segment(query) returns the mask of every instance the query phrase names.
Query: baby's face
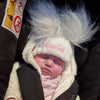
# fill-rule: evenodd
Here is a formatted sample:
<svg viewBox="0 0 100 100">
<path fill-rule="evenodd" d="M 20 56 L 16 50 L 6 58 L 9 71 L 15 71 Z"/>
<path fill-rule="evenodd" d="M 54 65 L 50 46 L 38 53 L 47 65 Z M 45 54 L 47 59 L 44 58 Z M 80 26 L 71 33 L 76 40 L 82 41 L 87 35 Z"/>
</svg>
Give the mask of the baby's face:
<svg viewBox="0 0 100 100">
<path fill-rule="evenodd" d="M 35 61 L 36 61 L 40 68 L 43 75 L 47 75 L 52 77 L 56 77 L 61 74 L 65 66 L 65 62 L 63 61 L 59 58 L 55 56 L 47 54 L 38 54 L 34 56 Z"/>
</svg>

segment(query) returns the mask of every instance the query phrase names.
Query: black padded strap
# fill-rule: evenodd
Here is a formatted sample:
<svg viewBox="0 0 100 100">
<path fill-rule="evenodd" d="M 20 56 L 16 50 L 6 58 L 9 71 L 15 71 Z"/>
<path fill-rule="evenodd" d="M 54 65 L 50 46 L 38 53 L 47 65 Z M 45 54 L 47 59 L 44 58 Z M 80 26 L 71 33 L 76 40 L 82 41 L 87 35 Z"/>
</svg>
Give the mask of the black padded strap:
<svg viewBox="0 0 100 100">
<path fill-rule="evenodd" d="M 36 70 L 29 67 L 28 68 L 26 64 L 25 66 L 23 66 L 17 70 L 17 72 L 19 80 L 20 87 L 23 100 L 44 100 L 43 92 L 41 83 L 39 74 L 38 73 Z"/>
</svg>

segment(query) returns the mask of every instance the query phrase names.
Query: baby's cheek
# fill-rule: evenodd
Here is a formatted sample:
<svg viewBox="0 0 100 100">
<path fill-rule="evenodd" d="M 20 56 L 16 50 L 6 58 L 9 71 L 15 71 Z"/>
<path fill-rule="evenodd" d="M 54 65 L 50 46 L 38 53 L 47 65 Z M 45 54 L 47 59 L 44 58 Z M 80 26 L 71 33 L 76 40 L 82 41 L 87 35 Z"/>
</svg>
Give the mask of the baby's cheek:
<svg viewBox="0 0 100 100">
<path fill-rule="evenodd" d="M 61 74 L 62 72 L 62 68 L 57 67 L 59 68 L 55 69 L 54 75 L 55 74 L 57 76 Z"/>
<path fill-rule="evenodd" d="M 38 64 L 40 68 L 43 67 L 44 67 L 44 62 L 40 60 L 37 64 Z"/>
<path fill-rule="evenodd" d="M 43 60 L 39 59 L 35 59 L 37 63 L 40 67 L 44 65 L 44 64 Z"/>
</svg>

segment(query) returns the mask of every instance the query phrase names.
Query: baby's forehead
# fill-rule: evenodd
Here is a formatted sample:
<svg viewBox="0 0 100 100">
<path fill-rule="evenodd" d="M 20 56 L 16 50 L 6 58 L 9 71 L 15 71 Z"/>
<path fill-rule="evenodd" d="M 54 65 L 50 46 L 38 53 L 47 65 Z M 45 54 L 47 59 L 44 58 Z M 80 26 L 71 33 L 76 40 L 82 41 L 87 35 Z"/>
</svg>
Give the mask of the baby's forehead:
<svg viewBox="0 0 100 100">
<path fill-rule="evenodd" d="M 64 61 L 59 57 L 55 56 L 56 55 L 51 54 L 39 53 L 41 54 L 37 54 L 38 56 L 51 58 L 52 59 L 61 60 L 59 61 L 66 62 Z"/>
</svg>

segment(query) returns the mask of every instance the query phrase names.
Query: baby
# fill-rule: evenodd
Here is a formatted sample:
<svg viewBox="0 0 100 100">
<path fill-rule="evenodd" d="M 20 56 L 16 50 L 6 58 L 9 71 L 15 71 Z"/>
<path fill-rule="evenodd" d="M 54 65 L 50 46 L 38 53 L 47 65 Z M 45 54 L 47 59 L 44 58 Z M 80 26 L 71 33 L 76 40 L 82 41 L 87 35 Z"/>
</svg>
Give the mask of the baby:
<svg viewBox="0 0 100 100">
<path fill-rule="evenodd" d="M 44 95 L 45 100 L 52 100 L 58 97 L 66 91 L 67 91 L 68 88 L 71 87 L 74 82 L 75 82 L 74 77 L 76 73 L 76 65 L 73 53 L 70 42 L 63 38 L 59 37 L 52 37 L 38 43 L 33 50 L 32 53 L 33 59 L 30 54 L 29 61 L 33 67 L 37 69 L 41 77 L 41 81 L 43 89 Z M 25 51 L 25 49 L 23 52 L 24 56 Z M 76 91 L 78 90 L 78 86 L 75 87 L 77 87 Z M 26 47 L 28 47 L 27 45 Z"/>
<path fill-rule="evenodd" d="M 63 42 L 65 41 L 67 41 L 61 38 L 53 38 L 51 39 L 47 40 L 49 41 L 43 42 L 44 43 L 40 44 L 38 48 L 36 48 L 36 50 L 33 51 L 34 58 L 40 69 L 42 79 L 42 83 L 44 94 L 45 100 L 52 100 L 52 98 L 56 89 L 57 88 L 59 83 L 61 79 L 62 73 L 64 70 L 66 65 L 67 68 L 66 60 L 62 60 L 65 58 L 63 57 L 65 52 L 64 52 L 66 48 L 64 48 Z M 56 41 L 59 41 L 60 39 L 60 43 Z M 34 51 L 35 51 L 35 55 L 34 56 Z"/>
<path fill-rule="evenodd" d="M 76 10 L 67 9 L 67 7 L 65 7 L 66 9 L 62 11 L 57 11 L 58 9 L 50 2 L 40 1 L 36 0 L 36 4 L 33 4 L 34 6 L 29 7 L 28 10 L 29 13 L 31 18 L 30 22 L 31 26 L 31 30 L 27 43 L 24 48 L 22 54 L 25 64 L 20 65 L 19 63 L 15 63 L 11 74 L 8 88 L 4 100 L 79 100 L 78 93 L 78 85 L 75 79 L 77 68 L 74 56 L 74 47 L 76 46 L 80 46 L 81 43 L 85 42 L 90 39 L 97 29 L 93 28 L 94 24 L 91 24 L 91 21 L 89 16 L 86 12 L 84 7 L 76 9 Z"/>
<path fill-rule="evenodd" d="M 32 93 L 33 94 L 27 97 L 31 98 L 29 97 L 35 98 L 32 100 L 39 100 L 39 97 L 38 95 L 37 97 L 34 95 L 38 94 L 37 95 L 41 94 L 41 90 L 43 95 L 41 97 L 40 95 L 41 100 L 43 97 L 43 100 L 59 100 L 58 98 L 62 98 L 60 100 L 64 100 L 63 98 L 68 98 L 68 100 L 70 100 L 70 98 L 76 99 L 78 91 L 78 85 L 75 80 L 76 70 L 76 65 L 73 53 L 70 42 L 67 40 L 63 38 L 59 37 L 55 37 L 53 38 L 49 38 L 45 40 L 40 42 L 36 45 L 37 44 L 32 43 L 31 38 L 28 42 L 23 51 L 23 54 L 24 60 L 31 64 L 34 69 L 30 69 L 28 66 L 26 67 L 33 71 L 32 75 L 33 73 L 32 79 L 27 81 L 27 76 L 32 72 L 29 72 L 29 74 L 27 69 L 23 67 L 19 67 L 17 71 L 19 84 L 18 86 L 16 85 L 17 81 L 14 83 L 16 86 L 16 87 L 20 87 L 20 89 L 16 91 L 19 92 L 21 91 L 22 98 L 25 98 L 23 97 L 29 94 L 26 92 L 33 91 L 33 90 L 35 91 Z M 14 94 L 12 99 L 12 96 L 4 100 L 21 100 L 15 95 Z M 20 80 L 20 77 L 24 77 L 24 75 L 25 75 L 25 77 L 23 85 L 22 84 Z M 31 90 L 27 90 L 23 92 L 22 92 L 23 90 L 24 88 L 25 90 L 24 83 L 27 88 L 31 88 Z M 16 78 L 13 73 L 10 78 L 11 79 L 15 79 Z M 19 76 L 21 75 L 18 74 L 23 74 L 24 72 L 25 69 L 26 74 Z M 32 88 L 29 84 L 33 81 L 34 81 L 32 84 Z M 10 87 L 11 83 L 10 82 L 8 92 L 10 88 L 12 90 Z M 40 91 L 36 90 L 34 90 L 36 87 Z M 14 69 L 15 71 L 11 71 L 15 73 L 16 71 L 17 70 Z M 39 72 L 39 76 L 38 76 L 35 74 L 37 73 L 38 74 Z M 20 69 L 21 71 L 22 72 L 18 72 Z M 16 66 L 12 67 L 14 68 L 16 68 Z M 22 87 L 19 86 L 20 84 Z M 35 70 L 37 72 L 35 73 Z M 40 81 L 37 80 L 41 79 L 40 80 Z M 36 91 L 37 91 L 39 92 L 37 93 Z M 11 81 L 13 80 L 9 80 Z M 21 88 L 23 87 L 23 89 Z M 28 99 L 30 100 L 32 99 Z"/>
</svg>

